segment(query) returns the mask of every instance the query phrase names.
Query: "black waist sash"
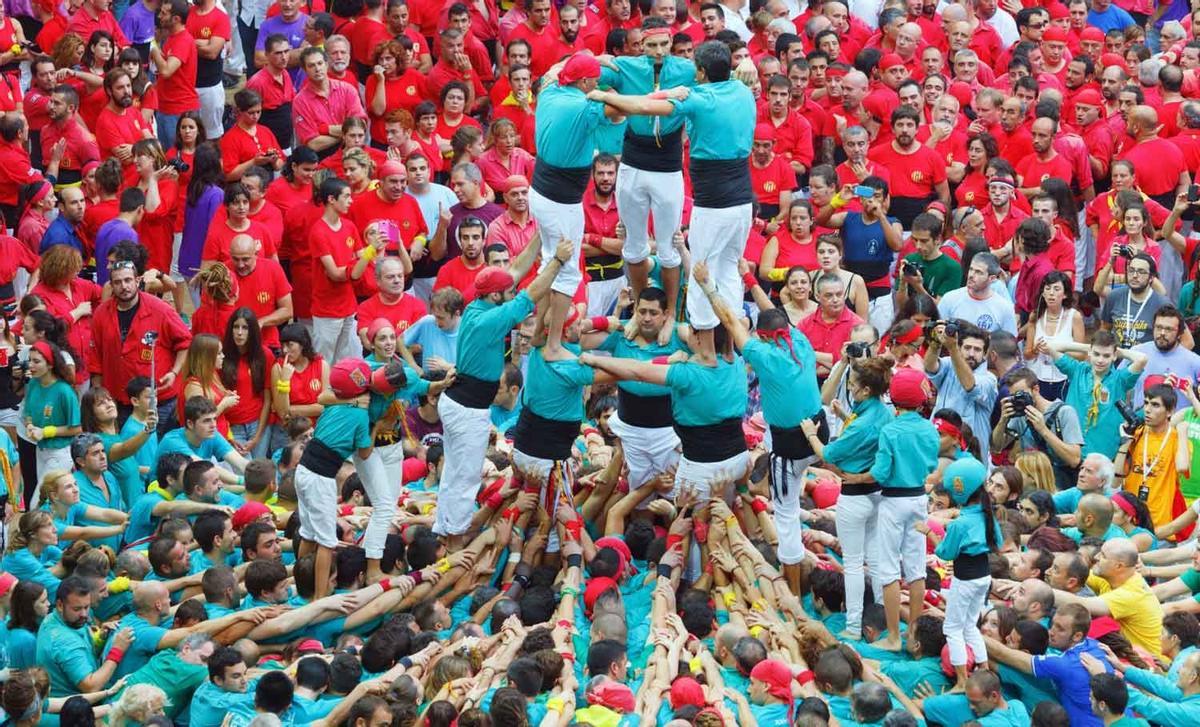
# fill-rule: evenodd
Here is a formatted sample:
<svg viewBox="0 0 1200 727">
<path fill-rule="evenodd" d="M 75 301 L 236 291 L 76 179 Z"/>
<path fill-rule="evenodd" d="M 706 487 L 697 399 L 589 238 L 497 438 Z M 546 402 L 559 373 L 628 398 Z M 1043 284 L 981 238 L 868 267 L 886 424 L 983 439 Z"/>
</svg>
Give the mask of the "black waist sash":
<svg viewBox="0 0 1200 727">
<path fill-rule="evenodd" d="M 478 409 L 486 409 L 492 404 L 499 390 L 499 381 L 490 381 L 477 378 L 460 372 L 456 374 L 455 382 L 443 393 L 464 407 Z"/>
<path fill-rule="evenodd" d="M 674 428 L 681 441 L 683 456 L 694 462 L 707 463 L 719 462 L 736 456 L 746 451 L 745 440 L 741 426 L 742 422 L 740 418 L 736 417 L 708 425 L 691 426 L 675 423 Z"/>
<path fill-rule="evenodd" d="M 514 447 L 525 454 L 535 457 L 556 461 L 570 459 L 573 443 L 580 433 L 580 422 L 549 419 L 536 414 L 527 407 L 523 407 L 516 424 L 513 429 Z"/>
<path fill-rule="evenodd" d="M 535 167 L 532 182 L 533 189 L 546 198 L 561 204 L 579 204 L 591 178 L 591 167 L 568 168 L 558 167 L 539 159 Z"/>
<path fill-rule="evenodd" d="M 313 438 L 305 447 L 300 463 L 315 474 L 330 478 L 334 478 L 345 460 L 320 440 Z"/>
<path fill-rule="evenodd" d="M 632 426 L 647 428 L 659 428 L 672 426 L 673 422 L 669 395 L 653 396 L 641 396 L 618 388 L 618 415 L 621 421 Z"/>
<path fill-rule="evenodd" d="M 954 577 L 960 580 L 971 580 L 991 575 L 987 553 L 972 555 L 960 555 L 954 559 L 953 564 Z"/>
<path fill-rule="evenodd" d="M 649 136 L 639 135 L 626 128 L 621 161 L 629 166 L 643 171 L 660 172 L 682 172 L 682 142 L 683 126 L 678 129 L 660 136 Z"/>
</svg>

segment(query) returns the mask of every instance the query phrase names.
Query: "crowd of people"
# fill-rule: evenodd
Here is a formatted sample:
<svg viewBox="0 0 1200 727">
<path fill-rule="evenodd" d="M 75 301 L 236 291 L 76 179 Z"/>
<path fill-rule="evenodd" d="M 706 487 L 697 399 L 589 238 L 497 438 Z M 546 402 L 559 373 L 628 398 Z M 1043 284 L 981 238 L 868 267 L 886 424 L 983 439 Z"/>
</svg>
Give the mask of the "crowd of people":
<svg viewBox="0 0 1200 727">
<path fill-rule="evenodd" d="M 941 725 L 1072 727 L 1200 724 L 1200 225 L 1200 12 L 1183 0 L 602 0 L 239 0 L 4 0 L 0 23 L 0 727 L 112 725 L 426 727 Z"/>
</svg>

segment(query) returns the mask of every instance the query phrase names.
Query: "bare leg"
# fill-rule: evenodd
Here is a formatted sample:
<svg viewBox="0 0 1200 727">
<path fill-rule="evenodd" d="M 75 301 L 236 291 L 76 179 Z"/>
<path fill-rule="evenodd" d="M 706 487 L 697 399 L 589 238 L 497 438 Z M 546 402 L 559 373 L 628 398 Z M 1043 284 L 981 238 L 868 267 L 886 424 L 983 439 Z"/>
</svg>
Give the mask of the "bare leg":
<svg viewBox="0 0 1200 727">
<path fill-rule="evenodd" d="M 923 612 L 925 589 L 925 579 L 920 577 L 908 584 L 909 596 L 909 610 L 908 625 L 910 630 Z M 897 631 L 897 639 L 899 635 Z"/>
<path fill-rule="evenodd" d="M 549 311 L 546 322 L 546 345 L 542 353 L 544 360 L 551 361 L 565 359 L 570 355 L 562 346 L 563 325 L 566 320 L 571 303 L 571 297 L 553 290 L 550 295 Z"/>
<path fill-rule="evenodd" d="M 649 285 L 649 273 L 652 265 L 648 259 L 637 263 L 626 263 L 626 274 L 631 286 L 633 299 L 635 302 L 640 294 Z"/>
<path fill-rule="evenodd" d="M 296 553 L 297 558 L 301 558 L 316 552 L 316 545 L 314 541 L 302 539 Z"/>
<path fill-rule="evenodd" d="M 799 598 L 801 596 L 802 578 L 802 563 L 797 563 L 793 564 L 782 564 L 783 575 L 790 589 L 795 596 Z"/>
<path fill-rule="evenodd" d="M 366 585 L 372 585 L 378 582 L 383 578 L 383 574 L 380 563 L 381 559 L 368 558 L 366 572 Z"/>
<path fill-rule="evenodd" d="M 315 584 L 313 600 L 321 599 L 331 594 L 333 589 L 330 579 L 333 562 L 333 549 L 321 545 L 317 545 L 314 568 L 314 580 Z"/>
<path fill-rule="evenodd" d="M 677 309 L 677 302 L 680 278 L 680 267 L 663 267 L 661 271 L 663 287 L 667 297 L 667 305 L 666 310 L 667 322 L 660 337 L 660 343 L 664 344 L 663 335 L 669 340 L 670 332 L 674 327 Z"/>
<path fill-rule="evenodd" d="M 900 623 L 900 605 L 901 585 L 899 581 L 894 581 L 883 586 L 884 603 L 888 635 L 885 639 L 877 640 L 873 645 L 878 648 L 891 651 L 899 651 L 901 647 L 899 621 Z"/>
</svg>

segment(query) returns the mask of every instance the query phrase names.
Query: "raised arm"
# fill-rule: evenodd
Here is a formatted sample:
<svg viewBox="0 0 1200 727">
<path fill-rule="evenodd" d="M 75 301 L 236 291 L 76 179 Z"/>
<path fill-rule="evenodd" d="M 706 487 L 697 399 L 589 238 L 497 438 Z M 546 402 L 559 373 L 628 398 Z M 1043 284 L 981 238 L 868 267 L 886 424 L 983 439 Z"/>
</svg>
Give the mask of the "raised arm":
<svg viewBox="0 0 1200 727">
<path fill-rule="evenodd" d="M 589 353 L 585 353 L 580 356 L 580 362 L 607 373 L 619 380 L 637 381 L 660 385 L 666 385 L 668 366 L 637 360 L 612 357 L 602 357 Z"/>
<path fill-rule="evenodd" d="M 737 348 L 741 350 L 749 340 L 750 336 L 747 329 L 740 319 L 733 314 L 725 304 L 723 299 L 718 295 L 715 285 L 711 282 L 706 264 L 702 261 L 695 264 L 693 268 L 693 278 L 706 296 L 720 321 L 730 333 Z"/>
</svg>

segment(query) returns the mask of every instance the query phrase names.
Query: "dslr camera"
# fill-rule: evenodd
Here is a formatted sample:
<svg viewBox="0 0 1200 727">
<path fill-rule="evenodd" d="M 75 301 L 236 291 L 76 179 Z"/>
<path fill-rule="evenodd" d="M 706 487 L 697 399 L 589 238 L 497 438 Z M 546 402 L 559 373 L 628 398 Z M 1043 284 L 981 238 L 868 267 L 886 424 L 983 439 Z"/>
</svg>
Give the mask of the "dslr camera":
<svg viewBox="0 0 1200 727">
<path fill-rule="evenodd" d="M 1121 245 L 1117 247 L 1117 252 L 1118 256 L 1123 258 L 1130 259 L 1134 256 L 1134 252 L 1132 247 L 1128 245 Z"/>
<path fill-rule="evenodd" d="M 1008 398 L 1012 411 L 1014 417 L 1023 417 L 1027 408 L 1033 405 L 1034 401 L 1031 392 L 1022 391 L 1012 395 Z"/>
<path fill-rule="evenodd" d="M 187 173 L 191 166 L 188 163 L 177 157 L 167 160 L 167 166 L 173 168 L 177 173 L 182 174 Z"/>
<path fill-rule="evenodd" d="M 917 265 L 905 259 L 901 264 L 902 274 L 906 276 L 915 276 L 921 273 Z"/>
<path fill-rule="evenodd" d="M 957 338 L 961 327 L 957 321 L 947 321 L 944 326 L 944 333 L 946 337 L 953 338 Z"/>
<path fill-rule="evenodd" d="M 1126 401 L 1118 401 L 1115 405 L 1118 411 L 1131 431 L 1135 428 L 1142 425 L 1143 421 L 1142 417 L 1132 405 L 1132 404 Z"/>
<path fill-rule="evenodd" d="M 850 359 L 866 358 L 870 356 L 870 344 L 866 342 L 849 342 L 846 347 L 846 354 Z"/>
</svg>

